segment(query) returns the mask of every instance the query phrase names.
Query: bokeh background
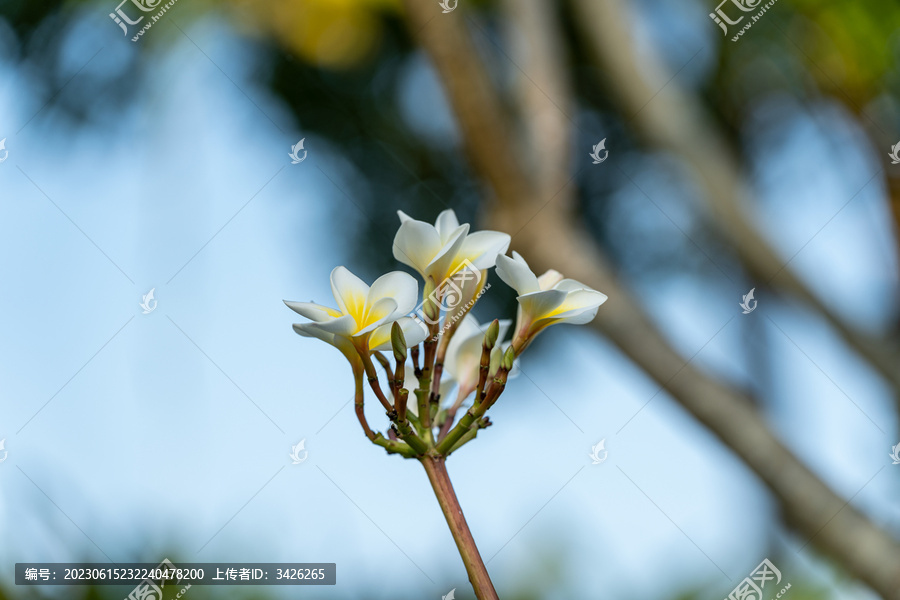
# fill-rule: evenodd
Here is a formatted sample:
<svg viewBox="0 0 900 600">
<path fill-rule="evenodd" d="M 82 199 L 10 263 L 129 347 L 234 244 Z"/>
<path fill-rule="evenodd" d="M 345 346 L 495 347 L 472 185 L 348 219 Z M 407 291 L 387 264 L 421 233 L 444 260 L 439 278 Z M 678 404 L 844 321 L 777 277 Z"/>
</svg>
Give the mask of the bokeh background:
<svg viewBox="0 0 900 600">
<path fill-rule="evenodd" d="M 0 465 L 0 598 L 124 598 L 128 588 L 16 588 L 13 563 L 35 561 L 336 562 L 339 585 L 313 588 L 191 588 L 190 598 L 440 598 L 455 587 L 457 599 L 475 598 L 422 468 L 368 444 L 353 414 L 350 371 L 338 351 L 295 335 L 283 299 L 331 303 L 328 273 L 341 263 L 368 281 L 399 266 L 390 254 L 399 209 L 429 222 L 448 206 L 475 228 L 503 228 L 527 260 L 577 276 L 610 295 L 594 326 L 552 328 L 528 351 L 485 432 L 448 462 L 462 504 L 501 597 L 521 599 L 723 598 L 767 556 L 781 570 L 790 598 L 871 598 L 889 595 L 832 540 L 846 540 L 861 557 L 881 542 L 854 538 L 868 529 L 841 521 L 854 510 L 888 541 L 900 535 L 897 470 L 889 454 L 897 442 L 898 168 L 887 154 L 900 138 L 899 7 L 894 3 L 779 0 L 734 43 L 708 16 L 716 7 L 706 0 L 574 0 L 462 1 L 446 14 L 436 0 L 179 1 L 135 43 L 110 18 L 116 3 L 4 0 L 0 6 L 0 136 L 8 153 L 0 172 L 0 429 L 8 456 Z M 474 313 L 481 321 L 515 315 L 514 293 L 496 278 Z M 794 479 L 765 473 L 798 460 L 830 492 L 792 495 Z M 697 418 L 691 384 L 700 377 L 719 382 L 710 404 L 722 420 Z M 678 353 L 686 367 L 668 370 L 654 359 L 664 347 Z M 602 465 L 591 465 L 590 448 L 603 439 L 610 454 Z M 897 574 L 900 554 L 878 551 L 884 570 Z M 310 458 L 293 466 L 288 453 L 302 439 Z M 738 303 L 752 287 L 759 307 L 745 316 Z M 609 159 L 594 165 L 589 152 L 604 138 Z M 301 138 L 308 156 L 294 165 L 287 154 Z M 145 315 L 138 303 L 153 288 L 158 307 Z M 385 428 L 385 417 L 369 402 L 369 422 Z"/>
</svg>

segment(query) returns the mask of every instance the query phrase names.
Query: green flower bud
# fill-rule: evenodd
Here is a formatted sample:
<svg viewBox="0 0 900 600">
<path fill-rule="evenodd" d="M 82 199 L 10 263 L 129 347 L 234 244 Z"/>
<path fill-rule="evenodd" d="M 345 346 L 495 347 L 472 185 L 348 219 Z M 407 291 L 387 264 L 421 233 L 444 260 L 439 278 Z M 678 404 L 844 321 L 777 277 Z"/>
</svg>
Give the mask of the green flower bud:
<svg viewBox="0 0 900 600">
<path fill-rule="evenodd" d="M 490 360 L 488 373 L 490 377 L 493 377 L 498 371 L 501 365 L 502 360 L 503 356 L 503 352 L 499 346 L 495 346 L 490 353 Z"/>
<path fill-rule="evenodd" d="M 398 322 L 395 321 L 392 325 L 391 332 L 391 340 L 394 356 L 398 364 L 402 364 L 406 362 L 407 352 L 407 344 L 401 327 Z"/>
<path fill-rule="evenodd" d="M 499 335 L 499 321 L 495 319 L 488 328 L 486 333 L 484 337 L 483 348 L 490 350 L 495 346 Z"/>
<path fill-rule="evenodd" d="M 515 353 L 511 345 L 507 349 L 503 357 L 501 368 L 507 372 L 512 369 L 515 357 Z"/>
</svg>

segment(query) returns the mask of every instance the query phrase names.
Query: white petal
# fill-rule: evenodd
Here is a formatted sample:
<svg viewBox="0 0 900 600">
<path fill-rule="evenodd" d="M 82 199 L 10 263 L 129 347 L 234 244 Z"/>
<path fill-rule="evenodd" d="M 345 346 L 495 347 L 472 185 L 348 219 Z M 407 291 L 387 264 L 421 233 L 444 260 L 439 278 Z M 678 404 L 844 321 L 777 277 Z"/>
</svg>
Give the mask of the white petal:
<svg viewBox="0 0 900 600">
<path fill-rule="evenodd" d="M 401 224 L 409 220 L 414 220 L 409 216 L 401 210 L 398 210 L 397 212 L 401 222 Z"/>
<path fill-rule="evenodd" d="M 479 231 L 468 235 L 459 252 L 460 257 L 468 259 L 477 268 L 481 270 L 493 267 L 496 263 L 497 256 L 505 254 L 512 238 L 506 233 L 491 231 Z"/>
<path fill-rule="evenodd" d="M 450 349 L 454 347 L 454 343 L 470 337 L 474 335 L 479 335 L 483 336 L 489 324 L 485 325 L 482 332 L 482 327 L 471 313 L 467 313 L 458 326 L 455 333 L 448 345 L 448 354 Z"/>
<path fill-rule="evenodd" d="M 352 315 L 347 315 L 327 322 L 317 323 L 316 326 L 323 330 L 336 335 L 343 336 L 353 335 L 356 331 L 358 326 Z"/>
<path fill-rule="evenodd" d="M 361 316 L 365 309 L 365 304 L 369 289 L 368 285 L 343 266 L 338 266 L 331 273 L 331 283 L 332 291 L 339 308 L 343 314 Z"/>
<path fill-rule="evenodd" d="M 595 317 L 600 306 L 594 306 L 590 308 L 576 310 L 565 313 L 567 316 L 554 317 L 554 323 L 565 324 L 582 325 L 591 322 Z"/>
<path fill-rule="evenodd" d="M 283 301 L 287 306 L 299 314 L 313 321 L 320 322 L 331 320 L 341 316 L 340 311 L 321 305 L 309 302 L 301 302 Z"/>
<path fill-rule="evenodd" d="M 393 254 L 396 260 L 413 268 L 425 277 L 427 266 L 443 246 L 440 236 L 434 227 L 430 224 L 412 219 L 408 219 L 402 223 L 393 241 Z"/>
<path fill-rule="evenodd" d="M 560 290 L 546 290 L 518 296 L 518 300 L 523 311 L 531 320 L 536 321 L 545 317 L 559 307 L 566 299 L 568 294 Z"/>
<path fill-rule="evenodd" d="M 448 344 L 447 349 L 445 364 L 448 365 L 457 361 L 457 355 L 474 340 L 479 344 L 479 348 L 490 325 L 490 323 L 481 324 L 473 317 L 471 313 L 467 313 L 457 328 Z M 480 356 L 480 348 L 478 351 Z"/>
<path fill-rule="evenodd" d="M 367 299 L 367 305 L 371 306 L 380 299 L 386 297 L 393 298 L 396 302 L 397 306 L 396 310 L 398 314 L 403 315 L 409 314 L 415 307 L 418 301 L 418 284 L 415 278 L 407 273 L 400 271 L 393 271 L 378 278 L 370 287 Z"/>
<path fill-rule="evenodd" d="M 427 327 L 422 321 L 416 318 L 408 317 L 402 317 L 397 321 L 401 326 L 408 348 L 415 346 L 425 341 L 429 334 Z"/>
<path fill-rule="evenodd" d="M 572 279 L 564 279 L 554 285 L 554 289 L 559 289 L 571 292 L 571 291 L 586 290 L 595 291 L 587 285 Z"/>
<path fill-rule="evenodd" d="M 477 384 L 484 337 L 491 323 L 479 325 L 472 315 L 467 314 L 448 345 L 447 353 L 445 361 L 445 369 L 459 381 L 462 388 L 470 388 Z M 505 336 L 511 324 L 511 320 L 500 320 L 499 324 L 498 347 Z"/>
<path fill-rule="evenodd" d="M 451 268 L 455 266 L 456 258 L 468 232 L 469 228 L 469 224 L 463 224 L 451 233 L 438 253 L 434 255 L 426 268 L 426 273 L 434 279 L 436 285 L 440 286 L 446 277 L 450 275 Z"/>
<path fill-rule="evenodd" d="M 441 212 L 438 216 L 435 223 L 435 228 L 441 237 L 442 241 L 446 244 L 448 242 L 451 235 L 460 225 L 455 213 L 452 209 L 448 209 Z"/>
<path fill-rule="evenodd" d="M 371 352 L 380 351 L 392 351 L 391 331 L 393 323 L 378 326 L 371 334 L 369 341 L 369 348 Z"/>
<path fill-rule="evenodd" d="M 309 337 L 319 339 L 333 345 L 334 334 L 325 331 L 313 323 L 302 323 L 300 324 L 293 324 L 293 328 L 295 332 L 304 337 Z"/>
<path fill-rule="evenodd" d="M 484 334 L 474 335 L 467 338 L 456 347 L 452 355 L 449 351 L 445 361 L 445 369 L 465 388 L 470 387 L 478 381 Z"/>
<path fill-rule="evenodd" d="M 408 348 L 415 346 L 423 342 L 428 335 L 428 330 L 422 322 L 410 317 L 404 317 L 397 320 L 403 332 Z M 369 347 L 371 351 L 392 351 L 391 333 L 393 322 L 379 326 L 373 332 L 369 341 Z"/>
<path fill-rule="evenodd" d="M 579 291 L 569 292 L 565 300 L 553 311 L 545 316 L 561 322 L 573 324 L 584 324 L 590 322 L 596 314 L 599 306 L 603 304 L 608 298 L 605 294 L 592 290 L 577 290 Z"/>
<path fill-rule="evenodd" d="M 392 322 L 396 319 L 393 318 L 397 308 L 397 303 L 393 298 L 385 297 L 377 300 L 372 306 L 368 307 L 364 320 L 358 324 L 362 326 L 352 335 L 356 336 L 364 334 L 374 330 L 383 324 Z"/>
<path fill-rule="evenodd" d="M 302 324 L 294 324 L 293 328 L 300 336 L 317 338 L 335 347 L 343 353 L 348 360 L 352 363 L 359 360 L 358 354 L 353 346 L 346 337 L 341 336 L 337 336 L 324 330 L 314 323 L 304 323 Z"/>
<path fill-rule="evenodd" d="M 542 290 L 555 289 L 564 289 L 564 291 L 570 291 L 563 288 L 558 288 L 557 286 L 564 281 L 564 276 L 556 270 L 550 269 L 540 276 L 538 278 L 539 285 Z M 575 280 L 567 280 L 571 282 Z"/>
<path fill-rule="evenodd" d="M 518 254 L 514 252 L 514 258 L 510 258 L 504 255 L 498 255 L 496 258 L 496 273 L 505 283 L 517 291 L 519 295 L 540 291 L 540 287 L 537 278 L 524 261 Z"/>
<path fill-rule="evenodd" d="M 346 342 L 346 338 L 336 336 L 332 333 L 326 331 L 314 323 L 304 323 L 300 324 L 293 324 L 293 328 L 295 332 L 304 337 L 309 337 L 321 340 L 335 347 L 339 347 L 340 342 Z"/>
<path fill-rule="evenodd" d="M 459 360 L 460 353 L 464 351 L 469 351 L 473 340 L 480 344 L 483 339 L 489 324 L 487 324 L 482 328 L 474 317 L 469 313 L 467 313 L 457 328 L 448 344 L 445 360 L 445 366 L 452 374 L 457 375 L 456 364 Z"/>
</svg>

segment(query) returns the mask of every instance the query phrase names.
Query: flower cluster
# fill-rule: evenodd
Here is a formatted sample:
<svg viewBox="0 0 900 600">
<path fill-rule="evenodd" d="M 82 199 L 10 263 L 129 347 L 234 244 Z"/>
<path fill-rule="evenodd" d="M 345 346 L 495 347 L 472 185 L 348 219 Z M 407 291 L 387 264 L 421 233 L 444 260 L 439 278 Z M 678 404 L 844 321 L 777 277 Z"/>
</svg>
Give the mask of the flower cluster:
<svg viewBox="0 0 900 600">
<path fill-rule="evenodd" d="M 453 210 L 445 210 L 432 225 L 399 212 L 401 224 L 393 243 L 393 257 L 417 271 L 424 283 L 420 302 L 418 281 L 409 274 L 396 271 L 381 276 L 370 286 L 341 265 L 330 273 L 336 308 L 305 302 L 286 302 L 287 306 L 309 320 L 293 326 L 298 334 L 323 340 L 339 349 L 351 364 L 356 386 L 356 413 L 367 437 L 374 443 L 405 457 L 446 456 L 476 436 L 478 431 L 491 423 L 485 414 L 503 392 L 515 361 L 543 329 L 557 323 L 585 324 L 592 320 L 607 296 L 553 270 L 537 277 L 519 253 L 506 256 L 511 236 L 492 231 L 469 232 L 469 224 L 460 225 Z M 518 293 L 517 317 L 510 341 L 505 341 L 512 322 L 498 319 L 481 326 L 469 312 L 487 288 L 488 269 L 495 268 L 498 277 Z M 392 422 L 386 435 L 372 431 L 363 412 L 365 378 Z M 376 362 L 386 374 L 387 388 L 382 387 Z M 457 422 L 456 415 L 464 405 L 469 407 Z M 455 393 L 454 402 L 444 402 Z"/>
</svg>

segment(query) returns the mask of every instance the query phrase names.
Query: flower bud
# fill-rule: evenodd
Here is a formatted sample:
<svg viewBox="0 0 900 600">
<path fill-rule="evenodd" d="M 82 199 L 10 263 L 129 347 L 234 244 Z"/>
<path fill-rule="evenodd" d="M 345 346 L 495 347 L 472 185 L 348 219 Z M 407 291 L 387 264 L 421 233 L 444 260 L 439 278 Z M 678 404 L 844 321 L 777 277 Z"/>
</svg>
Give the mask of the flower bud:
<svg viewBox="0 0 900 600">
<path fill-rule="evenodd" d="M 495 346 L 499 335 L 499 321 L 495 319 L 488 328 L 484 337 L 483 348 L 490 350 Z"/>
<path fill-rule="evenodd" d="M 510 345 L 503 356 L 501 367 L 504 371 L 510 371 L 513 366 L 515 357 L 515 353 L 511 345 Z"/>
<path fill-rule="evenodd" d="M 488 374 L 492 378 L 498 371 L 501 365 L 503 354 L 501 349 L 499 346 L 495 346 L 490 353 L 490 358 Z"/>
<path fill-rule="evenodd" d="M 398 364 L 402 364 L 406 362 L 407 350 L 406 340 L 401 327 L 399 323 L 395 321 L 392 325 L 391 330 L 391 340 L 394 356 Z"/>
<path fill-rule="evenodd" d="M 441 313 L 440 306 L 437 302 L 430 298 L 428 298 L 424 303 L 422 309 L 425 322 L 431 325 L 439 324 Z"/>
</svg>

